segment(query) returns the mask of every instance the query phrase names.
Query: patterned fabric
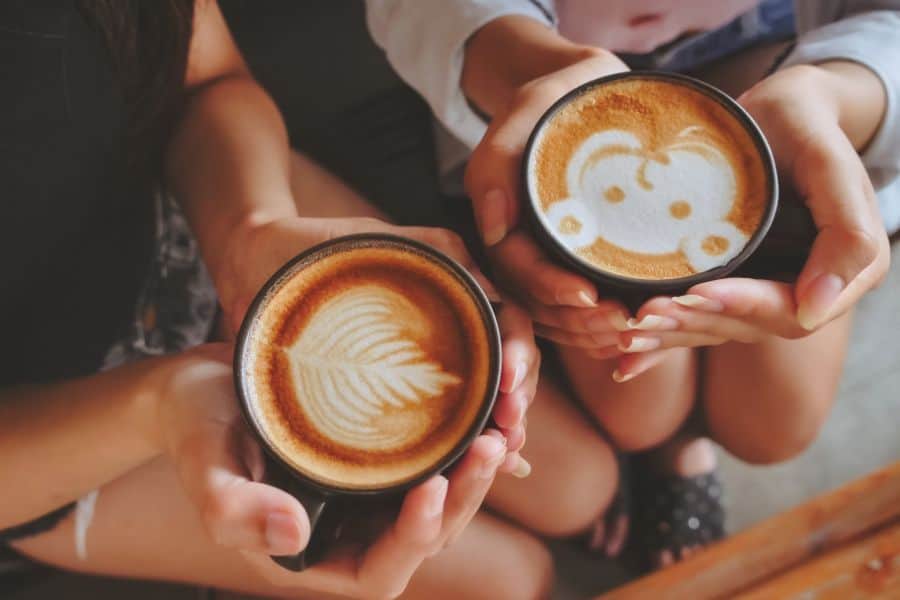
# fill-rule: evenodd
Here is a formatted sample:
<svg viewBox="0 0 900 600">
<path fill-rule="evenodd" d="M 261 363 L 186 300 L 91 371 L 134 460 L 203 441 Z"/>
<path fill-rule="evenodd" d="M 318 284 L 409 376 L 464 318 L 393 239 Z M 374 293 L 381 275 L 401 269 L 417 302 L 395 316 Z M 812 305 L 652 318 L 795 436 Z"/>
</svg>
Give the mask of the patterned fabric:
<svg viewBox="0 0 900 600">
<path fill-rule="evenodd" d="M 197 244 L 180 209 L 170 196 L 160 192 L 155 198 L 156 231 L 152 264 L 148 270 L 135 308 L 133 321 L 127 330 L 107 352 L 102 369 L 106 370 L 143 358 L 178 352 L 205 342 L 210 337 L 217 313 L 217 302 L 214 288 L 200 256 Z M 76 503 L 71 503 L 33 521 L 0 531 L 0 544 L 38 534 L 52 529 L 74 509 Z"/>
<path fill-rule="evenodd" d="M 211 334 L 216 315 L 217 303 L 215 290 L 200 256 L 198 245 L 181 210 L 170 196 L 161 192 L 156 195 L 156 237 L 152 262 L 138 299 L 133 320 L 127 332 L 109 349 L 102 368 L 106 370 L 142 358 L 178 352 L 205 342 Z"/>
</svg>

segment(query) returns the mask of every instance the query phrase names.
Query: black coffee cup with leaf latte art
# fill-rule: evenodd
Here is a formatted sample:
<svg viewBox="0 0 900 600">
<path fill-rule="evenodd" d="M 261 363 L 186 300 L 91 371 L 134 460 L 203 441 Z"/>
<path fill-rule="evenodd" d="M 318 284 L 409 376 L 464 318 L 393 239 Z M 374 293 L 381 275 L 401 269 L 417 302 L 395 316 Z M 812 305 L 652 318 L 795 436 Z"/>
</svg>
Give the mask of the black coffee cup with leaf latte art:
<svg viewBox="0 0 900 600">
<path fill-rule="evenodd" d="M 401 497 L 403 492 L 451 466 L 485 427 L 490 417 L 499 384 L 500 362 L 500 333 L 489 301 L 473 278 L 453 260 L 423 244 L 391 235 L 365 234 L 336 239 L 313 248 L 290 261 L 269 280 L 250 307 L 238 337 L 235 359 L 236 386 L 246 420 L 271 459 L 270 482 L 297 496 L 308 512 L 312 528 L 311 542 L 301 555 L 274 559 L 286 567 L 298 571 L 317 561 L 335 542 L 347 515 L 363 513 L 380 501 Z"/>
</svg>

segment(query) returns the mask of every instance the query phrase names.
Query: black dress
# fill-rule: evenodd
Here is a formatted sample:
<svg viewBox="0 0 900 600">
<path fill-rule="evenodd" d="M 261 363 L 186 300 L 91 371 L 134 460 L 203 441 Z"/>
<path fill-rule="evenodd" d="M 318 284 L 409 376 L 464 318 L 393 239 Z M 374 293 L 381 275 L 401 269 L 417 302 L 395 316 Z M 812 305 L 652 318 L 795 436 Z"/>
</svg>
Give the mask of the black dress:
<svg viewBox="0 0 900 600">
<path fill-rule="evenodd" d="M 0 4 L 0 210 L 0 386 L 63 379 L 95 372 L 109 344 L 130 318 L 148 257 L 151 229 L 149 190 L 129 180 L 125 166 L 125 108 L 102 37 L 88 26 L 71 0 L 6 0 Z"/>
<path fill-rule="evenodd" d="M 99 368 L 105 352 L 131 320 L 139 287 L 149 261 L 152 236 L 150 189 L 127 176 L 125 146 L 126 108 L 102 37 L 87 24 L 72 0 L 3 0 L 0 9 L 0 259 L 0 387 L 29 383 L 44 383 L 93 373 Z M 0 533 L 0 542 L 48 527 L 64 514 L 67 506 L 46 517 Z"/>
</svg>

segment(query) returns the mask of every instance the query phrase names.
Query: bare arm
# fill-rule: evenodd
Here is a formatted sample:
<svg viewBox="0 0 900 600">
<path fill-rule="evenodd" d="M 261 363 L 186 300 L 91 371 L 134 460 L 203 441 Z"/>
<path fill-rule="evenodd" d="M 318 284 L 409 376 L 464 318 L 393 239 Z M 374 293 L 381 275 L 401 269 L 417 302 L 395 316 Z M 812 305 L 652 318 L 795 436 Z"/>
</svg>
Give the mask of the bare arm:
<svg viewBox="0 0 900 600">
<path fill-rule="evenodd" d="M 108 372 L 64 383 L 20 387 L 0 391 L 0 487 L 3 491 L 3 500 L 0 504 L 0 529 L 27 521 L 64 505 L 139 465 L 159 452 L 152 426 L 155 422 L 156 382 L 163 361 L 154 360 L 119 368 Z"/>
<path fill-rule="evenodd" d="M 226 312 L 238 301 L 235 287 L 237 263 L 249 232 L 260 225 L 297 214 L 290 189 L 289 145 L 284 124 L 276 106 L 249 74 L 216 3 L 210 0 L 202 0 L 197 7 L 186 82 L 190 95 L 188 107 L 170 146 L 167 158 L 168 183 L 181 203 L 196 234 Z"/>
</svg>

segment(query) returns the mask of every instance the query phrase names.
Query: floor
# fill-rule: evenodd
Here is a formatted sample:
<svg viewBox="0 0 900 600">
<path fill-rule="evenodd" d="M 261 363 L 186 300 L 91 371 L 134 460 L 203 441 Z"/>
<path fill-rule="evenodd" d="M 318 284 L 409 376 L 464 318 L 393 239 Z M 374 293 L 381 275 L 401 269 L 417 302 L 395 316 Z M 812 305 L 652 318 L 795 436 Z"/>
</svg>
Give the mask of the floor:
<svg viewBox="0 0 900 600">
<path fill-rule="evenodd" d="M 748 467 L 723 454 L 722 461 L 730 530 L 735 531 L 819 493 L 832 488 L 885 464 L 900 459 L 900 437 L 897 433 L 897 416 L 900 411 L 900 257 L 900 246 L 895 244 L 892 269 L 884 285 L 863 301 L 858 312 L 849 355 L 836 406 L 821 436 L 811 448 L 796 460 L 774 467 Z M 45 576 L 17 591 L 4 589 L 0 577 L 0 597 L 10 600 L 88 599 L 169 600 L 204 600 L 210 596 L 199 590 L 170 586 L 120 582 L 64 575 Z M 553 546 L 559 573 L 555 598 L 566 600 L 585 598 L 626 579 L 629 573 L 618 564 L 604 562 L 585 555 L 573 543 L 558 543 Z M 216 594 L 216 600 L 225 600 L 224 594 Z"/>
</svg>

